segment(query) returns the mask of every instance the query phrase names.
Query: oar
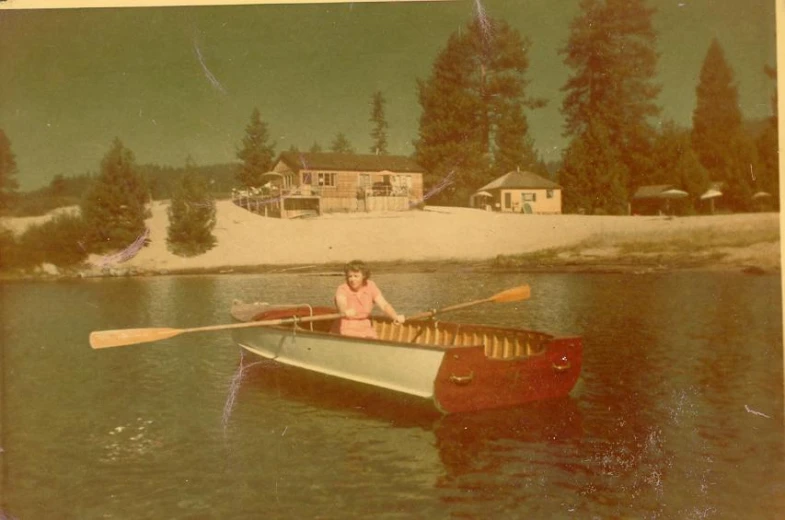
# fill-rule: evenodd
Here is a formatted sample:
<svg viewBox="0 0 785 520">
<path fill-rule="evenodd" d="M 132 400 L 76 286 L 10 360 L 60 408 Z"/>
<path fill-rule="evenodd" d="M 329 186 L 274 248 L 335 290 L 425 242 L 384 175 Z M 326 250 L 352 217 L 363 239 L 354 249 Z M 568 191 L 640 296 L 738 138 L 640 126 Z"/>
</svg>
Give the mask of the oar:
<svg viewBox="0 0 785 520">
<path fill-rule="evenodd" d="M 182 329 L 168 328 L 146 328 L 97 331 L 91 332 L 89 340 L 92 348 L 96 349 L 130 345 L 157 341 L 167 339 L 185 333 L 213 331 L 249 327 L 278 325 L 299 322 L 307 322 L 336 319 L 341 317 L 340 313 L 323 315 L 258 321 L 216 325 Z"/>
<path fill-rule="evenodd" d="M 437 314 L 469 307 L 484 303 L 504 303 L 520 301 L 528 299 L 531 293 L 529 285 L 526 284 L 521 286 L 505 290 L 492 296 L 487 298 L 459 304 L 454 305 L 435 310 L 425 312 L 406 317 L 407 321 L 432 317 Z"/>
</svg>

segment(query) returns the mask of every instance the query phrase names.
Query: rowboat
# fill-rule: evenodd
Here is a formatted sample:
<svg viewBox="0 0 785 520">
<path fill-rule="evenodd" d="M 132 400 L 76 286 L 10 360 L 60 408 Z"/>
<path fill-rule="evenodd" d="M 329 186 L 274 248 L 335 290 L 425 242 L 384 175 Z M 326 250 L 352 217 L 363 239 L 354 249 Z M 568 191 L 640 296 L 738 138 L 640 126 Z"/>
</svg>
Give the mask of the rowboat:
<svg viewBox="0 0 785 520">
<path fill-rule="evenodd" d="M 518 406 L 525 403 L 567 396 L 574 387 L 580 374 L 582 362 L 582 341 L 580 337 L 559 337 L 543 332 L 475 324 L 454 323 L 434 319 L 409 321 L 396 325 L 390 318 L 373 316 L 372 321 L 379 339 L 347 337 L 331 332 L 332 322 L 336 317 L 334 308 L 306 305 L 272 305 L 267 303 L 234 301 L 231 310 L 232 319 L 239 323 L 268 322 L 272 325 L 240 326 L 232 329 L 233 340 L 246 351 L 277 363 L 420 398 L 431 402 L 439 412 L 449 414 Z"/>
</svg>

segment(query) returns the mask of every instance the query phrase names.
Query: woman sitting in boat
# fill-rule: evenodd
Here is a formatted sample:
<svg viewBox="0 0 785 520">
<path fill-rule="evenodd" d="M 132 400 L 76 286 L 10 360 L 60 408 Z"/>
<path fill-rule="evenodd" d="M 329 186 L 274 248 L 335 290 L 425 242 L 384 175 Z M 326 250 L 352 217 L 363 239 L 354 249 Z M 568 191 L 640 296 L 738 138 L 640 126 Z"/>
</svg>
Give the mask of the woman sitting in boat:
<svg viewBox="0 0 785 520">
<path fill-rule="evenodd" d="M 370 316 L 375 304 L 398 325 L 404 323 L 406 317 L 397 313 L 390 303 L 388 303 L 375 283 L 370 280 L 370 270 L 363 261 L 354 260 L 345 265 L 344 270 L 346 282 L 339 286 L 335 295 L 336 306 L 343 317 L 336 321 L 337 326 L 335 332 L 348 336 L 371 338 L 377 338 L 376 332 L 371 322 Z"/>
</svg>

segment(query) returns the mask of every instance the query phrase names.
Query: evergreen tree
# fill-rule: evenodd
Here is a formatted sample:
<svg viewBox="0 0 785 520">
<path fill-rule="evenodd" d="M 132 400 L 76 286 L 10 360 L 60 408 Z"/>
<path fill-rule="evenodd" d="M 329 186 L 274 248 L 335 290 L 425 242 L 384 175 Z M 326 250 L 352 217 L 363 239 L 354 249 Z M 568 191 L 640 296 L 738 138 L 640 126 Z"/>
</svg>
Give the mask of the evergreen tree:
<svg viewBox="0 0 785 520">
<path fill-rule="evenodd" d="M 57 197 L 61 197 L 65 195 L 67 191 L 68 187 L 67 182 L 62 174 L 58 174 L 51 180 L 49 186 L 49 190 L 51 195 Z"/>
<path fill-rule="evenodd" d="M 418 96 L 422 111 L 419 123 L 419 136 L 415 143 L 417 161 L 427 172 L 425 180 L 426 188 L 448 186 L 432 197 L 431 202 L 447 204 L 465 204 L 469 194 L 498 175 L 518 166 L 525 167 L 536 160 L 528 133 L 528 125 L 524 110 L 542 106 L 545 102 L 526 96 L 529 41 L 505 22 L 491 19 L 480 13 L 464 29 L 452 34 L 432 65 L 432 72 L 427 81 L 418 80 Z"/>
<path fill-rule="evenodd" d="M 146 207 L 149 197 L 148 191 L 136 168 L 133 153 L 116 137 L 111 148 L 102 160 L 100 173 L 86 194 L 81 206 L 82 215 L 88 232 L 87 241 L 92 251 L 101 252 L 124 248 L 144 234 L 146 229 L 144 221 L 150 214 Z"/>
<path fill-rule="evenodd" d="M 697 103 L 693 115 L 692 146 L 712 181 L 724 182 L 723 203 L 733 210 L 746 210 L 750 204 L 751 191 L 750 180 L 754 173 L 756 158 L 755 150 L 743 132 L 741 112 L 738 103 L 738 91 L 734 81 L 733 71 L 725 60 L 724 53 L 716 37 L 711 43 L 701 68 L 697 89 Z"/>
<path fill-rule="evenodd" d="M 351 154 L 355 153 L 353 148 L 351 144 L 343 133 L 338 133 L 333 141 L 330 146 L 330 150 L 335 153 L 347 154 Z"/>
<path fill-rule="evenodd" d="M 691 213 L 697 210 L 701 195 L 706 192 L 709 186 L 708 172 L 701 164 L 691 146 L 690 131 L 678 128 L 672 121 L 668 121 L 663 126 L 654 146 L 655 170 L 657 174 L 649 179 L 650 184 L 671 184 L 689 194 L 689 204 L 686 204 L 686 210 Z"/>
<path fill-rule="evenodd" d="M 386 101 L 381 91 L 376 91 L 372 97 L 372 107 L 370 121 L 374 124 L 370 134 L 373 141 L 370 152 L 377 155 L 387 155 L 387 130 L 388 124 L 386 120 L 384 106 Z"/>
<path fill-rule="evenodd" d="M 565 94 L 562 109 L 565 119 L 565 136 L 583 140 L 590 124 L 599 124 L 607 131 L 608 145 L 615 151 L 611 155 L 623 163 L 617 170 L 625 175 L 621 180 L 624 191 L 628 192 L 645 183 L 652 170 L 651 147 L 655 133 L 649 119 L 658 114 L 659 108 L 655 102 L 661 88 L 654 83 L 658 56 L 656 50 L 656 35 L 652 23 L 653 9 L 647 7 L 645 0 L 580 0 L 581 14 L 572 22 L 567 46 L 560 51 L 565 55 L 564 63 L 574 71 L 562 89 Z M 582 194 L 578 198 L 585 198 L 591 194 Z"/>
<path fill-rule="evenodd" d="M 759 172 L 755 189 L 767 192 L 772 195 L 771 202 L 775 208 L 779 208 L 779 170 L 778 137 L 777 94 L 776 88 L 772 97 L 772 105 L 773 113 L 768 119 L 766 126 L 761 134 L 756 140 L 756 144 L 759 161 Z M 763 70 L 768 77 L 776 81 L 777 73 L 775 69 L 767 67 Z"/>
<path fill-rule="evenodd" d="M 182 256 L 194 256 L 210 250 L 216 243 L 216 239 L 212 233 L 216 223 L 216 213 L 215 202 L 209 191 L 206 180 L 197 174 L 195 166 L 190 158 L 186 160 L 186 166 L 170 202 L 167 212 L 170 224 L 167 228 L 167 245 L 173 253 Z"/>
<path fill-rule="evenodd" d="M 594 214 L 626 214 L 628 209 L 627 192 L 623 183 L 627 173 L 625 164 L 619 158 L 617 149 L 612 145 L 608 131 L 600 120 L 590 119 L 587 128 L 581 136 L 572 140 L 564 154 L 562 168 L 559 175 L 559 182 L 564 190 L 564 212 Z"/>
<path fill-rule="evenodd" d="M 268 143 L 269 139 L 267 125 L 261 118 L 259 110 L 254 108 L 249 123 L 245 129 L 246 134 L 242 141 L 242 148 L 237 152 L 237 156 L 242 162 L 236 178 L 241 185 L 248 188 L 261 186 L 263 182 L 261 176 L 270 171 L 275 154 L 274 150 L 275 144 Z"/>
<path fill-rule="evenodd" d="M 323 151 L 321 145 L 316 142 L 314 142 L 310 148 L 308 153 L 319 153 Z"/>
<path fill-rule="evenodd" d="M 15 177 L 18 172 L 16 160 L 11 148 L 11 143 L 4 131 L 0 128 L 0 214 L 6 214 L 9 208 L 18 188 L 18 183 Z"/>
</svg>

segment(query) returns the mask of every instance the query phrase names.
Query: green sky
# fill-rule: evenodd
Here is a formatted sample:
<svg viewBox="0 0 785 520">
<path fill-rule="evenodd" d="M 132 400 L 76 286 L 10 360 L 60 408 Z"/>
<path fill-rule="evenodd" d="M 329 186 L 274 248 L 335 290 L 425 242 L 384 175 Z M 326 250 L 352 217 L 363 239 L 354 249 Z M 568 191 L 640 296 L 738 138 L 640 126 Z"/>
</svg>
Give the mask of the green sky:
<svg viewBox="0 0 785 520">
<path fill-rule="evenodd" d="M 358 152 L 367 152 L 370 145 L 370 97 L 378 89 L 386 95 L 390 153 L 411 154 L 421 112 L 416 96 L 416 78 L 426 79 L 436 54 L 475 11 L 475 1 L 460 0 L 453 2 L 76 9 L 0 10 L 0 126 L 9 137 L 18 162 L 20 187 L 25 191 L 47 184 L 55 174 L 73 175 L 95 170 L 116 136 L 134 152 L 139 163 L 181 166 L 189 153 L 199 165 L 232 161 L 253 107 L 258 107 L 280 152 L 294 144 L 307 149 L 316 141 L 326 148 L 338 132 L 345 133 Z M 718 38 L 737 77 L 742 112 L 751 119 L 769 116 L 775 84 L 762 73 L 765 65 L 775 66 L 775 2 L 768 0 L 649 0 L 657 9 L 660 97 L 664 117 L 689 125 L 700 66 L 713 36 Z M 529 114 L 532 136 L 540 153 L 548 160 L 558 159 L 562 145 L 561 87 L 569 74 L 558 51 L 565 45 L 570 21 L 578 14 L 578 0 L 489 0 L 481 3 L 489 16 L 504 19 L 531 40 L 530 95 L 549 99 L 549 106 Z"/>
</svg>

